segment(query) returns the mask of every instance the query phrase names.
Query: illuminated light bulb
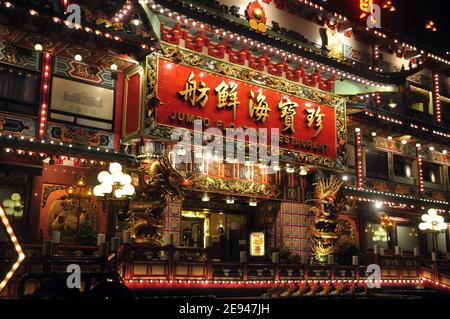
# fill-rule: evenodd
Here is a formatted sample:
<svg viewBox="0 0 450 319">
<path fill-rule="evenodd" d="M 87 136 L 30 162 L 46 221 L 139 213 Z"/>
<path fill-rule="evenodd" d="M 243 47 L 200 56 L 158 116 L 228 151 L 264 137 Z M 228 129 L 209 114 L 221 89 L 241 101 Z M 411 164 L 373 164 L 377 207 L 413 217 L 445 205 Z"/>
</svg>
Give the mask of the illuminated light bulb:
<svg viewBox="0 0 450 319">
<path fill-rule="evenodd" d="M 348 181 L 349 179 L 348 175 L 343 175 L 342 178 L 343 181 Z"/>
<path fill-rule="evenodd" d="M 130 175 L 126 174 L 122 174 L 121 178 L 120 183 L 124 185 L 128 185 L 132 183 L 132 179 Z"/>
<path fill-rule="evenodd" d="M 235 203 L 235 199 L 230 197 L 226 199 L 226 203 L 229 204 L 234 204 Z"/>
<path fill-rule="evenodd" d="M 372 132 L 371 135 L 372 137 L 376 137 L 377 135 L 377 133 L 376 132 Z"/>
<path fill-rule="evenodd" d="M 80 62 L 82 61 L 82 56 L 80 54 L 76 54 L 74 57 L 75 61 Z"/>
<path fill-rule="evenodd" d="M 408 144 L 407 143 L 407 140 L 404 139 L 400 142 L 404 145 Z"/>
<path fill-rule="evenodd" d="M 434 151 L 435 150 L 434 146 L 430 146 L 429 149 L 430 151 Z"/>
<path fill-rule="evenodd" d="M 255 200 L 250 200 L 249 202 L 249 206 L 254 207 L 258 206 L 257 205 L 257 201 Z"/>
<path fill-rule="evenodd" d="M 442 154 L 447 155 L 448 153 L 448 151 L 447 150 L 443 150 L 442 153 Z"/>
<path fill-rule="evenodd" d="M 294 173 L 295 172 L 295 168 L 291 166 L 287 166 L 286 168 L 286 172 L 289 173 Z"/>
<path fill-rule="evenodd" d="M 355 127 L 355 132 L 358 133 L 362 132 L 361 131 L 361 130 L 358 126 L 356 129 Z"/>
<path fill-rule="evenodd" d="M 386 138 L 390 141 L 393 139 L 392 136 L 389 136 Z"/>
<path fill-rule="evenodd" d="M 113 183 L 121 183 L 124 174 L 121 172 L 117 173 L 115 173 L 111 175 L 112 184 Z"/>
<path fill-rule="evenodd" d="M 375 207 L 375 208 L 379 209 L 382 208 L 383 205 L 382 202 L 376 201 L 374 205 Z"/>
<path fill-rule="evenodd" d="M 122 190 L 123 194 L 123 195 L 130 196 L 134 195 L 135 191 L 135 189 L 133 185 L 129 184 L 127 185 L 125 185 Z"/>
<path fill-rule="evenodd" d="M 93 188 L 92 187 L 88 187 L 86 191 L 86 195 L 88 196 L 92 196 L 93 194 Z"/>
<path fill-rule="evenodd" d="M 98 174 L 97 178 L 100 183 L 110 183 L 111 181 L 111 175 L 110 173 L 106 171 L 103 171 Z"/>
<path fill-rule="evenodd" d="M 38 43 L 39 44 L 35 44 L 34 49 L 39 52 L 43 51 L 43 47 L 42 45 Z"/>
<path fill-rule="evenodd" d="M 120 198 L 124 196 L 124 193 L 122 189 L 116 189 L 114 193 L 114 195 L 116 198 Z"/>
<path fill-rule="evenodd" d="M 206 194 L 205 193 L 202 197 L 202 201 L 205 202 L 209 202 L 210 200 L 209 196 Z"/>
<path fill-rule="evenodd" d="M 101 189 L 104 194 L 108 193 L 112 193 L 113 189 L 113 185 L 111 184 L 100 184 Z"/>
<path fill-rule="evenodd" d="M 118 68 L 118 65 L 114 63 L 111 65 L 111 69 L 113 72 L 117 72 Z"/>
<path fill-rule="evenodd" d="M 109 171 L 113 174 L 117 174 L 122 172 L 122 165 L 119 163 L 114 163 L 116 162 L 112 163 L 111 163 L 109 167 Z"/>
</svg>

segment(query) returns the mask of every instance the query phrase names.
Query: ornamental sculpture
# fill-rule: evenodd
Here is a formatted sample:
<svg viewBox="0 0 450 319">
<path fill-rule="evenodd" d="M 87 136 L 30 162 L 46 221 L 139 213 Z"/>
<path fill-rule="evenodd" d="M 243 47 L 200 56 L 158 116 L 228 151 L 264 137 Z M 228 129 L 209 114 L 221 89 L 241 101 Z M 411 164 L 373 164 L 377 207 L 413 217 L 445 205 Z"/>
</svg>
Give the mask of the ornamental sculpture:
<svg viewBox="0 0 450 319">
<path fill-rule="evenodd" d="M 343 182 L 339 180 L 333 175 L 329 178 L 318 182 L 315 189 L 315 199 L 311 200 L 314 203 L 310 210 L 314 215 L 314 219 L 310 226 L 311 234 L 311 247 L 314 259 L 319 262 L 324 262 L 327 255 L 334 253 L 338 246 L 339 239 L 337 234 L 338 222 L 335 215 L 340 209 L 343 203 L 343 197 L 337 195 L 341 187 Z"/>
<path fill-rule="evenodd" d="M 130 208 L 129 215 L 127 219 L 134 242 L 141 243 L 149 243 L 158 246 L 163 244 L 162 239 L 165 223 L 164 212 L 167 207 L 169 198 L 178 199 L 183 200 L 184 194 L 182 187 L 182 182 L 184 178 L 179 172 L 174 169 L 166 155 L 160 156 L 155 156 L 150 159 L 145 159 L 141 164 L 139 169 L 140 181 L 140 189 L 143 191 L 138 194 L 138 198 L 130 203 Z"/>
</svg>

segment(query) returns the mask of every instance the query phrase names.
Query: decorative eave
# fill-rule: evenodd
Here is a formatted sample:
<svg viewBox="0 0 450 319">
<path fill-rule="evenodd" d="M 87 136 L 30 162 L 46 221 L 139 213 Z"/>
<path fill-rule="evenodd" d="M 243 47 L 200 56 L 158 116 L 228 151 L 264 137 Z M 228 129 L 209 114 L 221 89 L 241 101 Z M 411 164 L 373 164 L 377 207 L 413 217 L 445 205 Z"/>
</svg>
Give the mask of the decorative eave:
<svg viewBox="0 0 450 319">
<path fill-rule="evenodd" d="M 172 1 L 166 0 L 156 0 L 155 2 L 165 8 L 204 23 L 217 26 L 217 22 L 219 21 L 224 30 L 241 35 L 257 42 L 265 43 L 273 46 L 279 49 L 320 63 L 329 67 L 335 68 L 349 73 L 354 76 L 366 79 L 367 81 L 389 85 L 399 85 L 403 83 L 406 76 L 419 72 L 422 67 L 396 73 L 385 73 L 359 67 L 350 63 L 348 64 L 321 54 L 319 48 L 309 46 L 290 37 L 272 31 L 268 29 L 265 33 L 260 32 L 248 27 L 246 21 L 233 15 L 221 11 L 208 6 L 204 3 L 196 2 L 194 6 L 179 0 Z"/>
<path fill-rule="evenodd" d="M 430 123 L 404 114 L 400 114 L 396 112 L 381 108 L 365 105 L 365 109 L 363 103 L 353 104 L 351 102 L 347 104 L 347 108 L 351 110 L 350 118 L 350 122 L 363 123 L 373 127 L 378 127 L 390 132 L 395 132 L 402 135 L 410 135 L 421 140 L 444 145 L 450 145 L 450 131 L 447 127 L 439 126 Z"/>
<path fill-rule="evenodd" d="M 23 137 L 19 138 L 11 135 L 0 135 L 0 153 L 20 157 L 37 158 L 41 160 L 50 157 L 59 157 L 63 156 L 69 158 L 85 159 L 89 161 L 92 160 L 98 162 L 118 162 L 130 165 L 136 163 L 137 161 L 135 157 L 126 153 L 107 149 L 90 147 L 81 145 L 50 141 L 38 140 L 27 137 Z"/>
<path fill-rule="evenodd" d="M 58 45 L 51 47 L 45 47 L 43 42 L 44 50 L 51 53 L 56 53 L 61 46 L 60 43 L 76 47 L 87 48 L 96 52 L 107 52 L 117 58 L 121 58 L 125 60 L 137 61 L 141 60 L 151 51 L 150 48 L 156 40 L 155 34 L 150 34 L 145 37 L 140 37 L 133 33 L 122 30 L 118 30 L 113 27 L 107 27 L 103 24 L 93 23 L 82 20 L 83 25 L 76 25 L 72 28 L 67 27 L 66 17 L 63 12 L 33 11 L 30 7 L 15 3 L 11 1 L 13 5 L 6 9 L 2 7 L 2 11 L 0 17 L 0 24 L 12 27 L 16 30 L 20 30 L 37 38 L 47 38 Z M 45 33 L 41 32 L 45 29 Z"/>
<path fill-rule="evenodd" d="M 450 203 L 445 200 L 438 200 L 432 199 L 422 196 L 403 195 L 392 192 L 384 192 L 366 188 L 359 188 L 351 186 L 343 186 L 343 193 L 348 197 L 353 197 L 353 199 L 360 199 L 360 201 L 370 203 L 381 202 L 385 204 L 393 206 L 400 205 L 404 205 L 405 208 L 419 210 L 423 207 L 431 207 L 450 213 Z"/>
</svg>

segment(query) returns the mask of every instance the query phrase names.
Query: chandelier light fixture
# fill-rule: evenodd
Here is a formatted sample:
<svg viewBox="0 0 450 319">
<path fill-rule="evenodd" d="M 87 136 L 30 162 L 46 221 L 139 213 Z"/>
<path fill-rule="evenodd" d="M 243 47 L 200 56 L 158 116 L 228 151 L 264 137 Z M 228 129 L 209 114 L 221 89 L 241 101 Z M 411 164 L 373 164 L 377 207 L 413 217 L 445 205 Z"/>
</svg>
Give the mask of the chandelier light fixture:
<svg viewBox="0 0 450 319">
<path fill-rule="evenodd" d="M 438 214 L 436 209 L 429 209 L 427 213 L 422 215 L 422 221 L 419 225 L 419 229 L 427 232 L 431 233 L 433 240 L 433 252 L 436 253 L 438 248 L 437 247 L 437 235 L 438 233 L 446 230 L 448 226 L 445 222 L 443 217 Z"/>
<path fill-rule="evenodd" d="M 95 196 L 99 197 L 103 197 L 107 194 L 112 194 L 114 198 L 119 199 L 127 196 L 131 196 L 135 194 L 135 189 L 132 184 L 132 179 L 130 175 L 123 173 L 123 169 L 121 163 L 111 163 L 109 167 L 109 171 L 103 171 L 99 173 L 97 178 L 100 184 L 95 187 L 93 191 Z"/>
</svg>

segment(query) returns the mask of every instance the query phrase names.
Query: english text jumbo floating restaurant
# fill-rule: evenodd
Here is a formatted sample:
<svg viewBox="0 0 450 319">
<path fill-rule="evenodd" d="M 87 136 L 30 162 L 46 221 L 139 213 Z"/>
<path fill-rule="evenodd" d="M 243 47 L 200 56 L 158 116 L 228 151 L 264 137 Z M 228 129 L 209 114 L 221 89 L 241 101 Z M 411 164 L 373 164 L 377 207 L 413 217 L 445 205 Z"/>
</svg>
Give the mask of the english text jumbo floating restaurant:
<svg viewBox="0 0 450 319">
<path fill-rule="evenodd" d="M 134 293 L 165 294 L 206 289 L 218 294 L 231 290 L 241 295 L 266 292 L 266 296 L 343 295 L 366 294 L 367 264 L 379 265 L 381 287 L 450 289 L 449 246 L 450 148 L 450 62 L 444 53 L 407 41 L 385 29 L 366 27 L 365 22 L 350 19 L 311 1 L 266 0 L 170 1 L 45 0 L 39 1 L 2 0 L 0 15 L 0 283 L 1 297 L 41 296 L 51 280 L 65 276 L 68 264 L 80 265 L 84 281 L 96 282 L 98 273 L 117 273 Z"/>
</svg>

